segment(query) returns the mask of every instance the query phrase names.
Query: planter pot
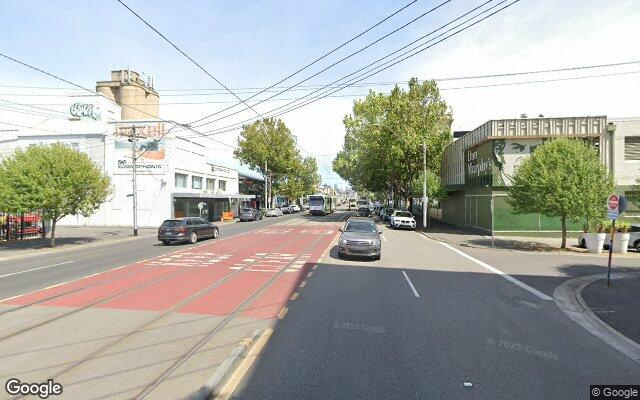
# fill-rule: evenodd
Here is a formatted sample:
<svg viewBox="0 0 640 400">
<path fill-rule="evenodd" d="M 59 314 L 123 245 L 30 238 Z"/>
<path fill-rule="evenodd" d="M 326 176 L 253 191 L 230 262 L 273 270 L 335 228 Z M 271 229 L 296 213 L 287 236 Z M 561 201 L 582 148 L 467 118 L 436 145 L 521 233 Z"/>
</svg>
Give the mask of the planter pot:
<svg viewBox="0 0 640 400">
<path fill-rule="evenodd" d="M 629 242 L 630 238 L 630 233 L 626 232 L 628 233 L 617 233 L 614 235 L 613 248 L 613 252 L 624 254 L 628 253 L 627 252 Z"/>
<path fill-rule="evenodd" d="M 589 253 L 598 254 L 602 253 L 604 242 L 606 237 L 606 233 L 584 233 L 584 237 L 586 244 L 587 250 L 588 248 Z"/>
</svg>

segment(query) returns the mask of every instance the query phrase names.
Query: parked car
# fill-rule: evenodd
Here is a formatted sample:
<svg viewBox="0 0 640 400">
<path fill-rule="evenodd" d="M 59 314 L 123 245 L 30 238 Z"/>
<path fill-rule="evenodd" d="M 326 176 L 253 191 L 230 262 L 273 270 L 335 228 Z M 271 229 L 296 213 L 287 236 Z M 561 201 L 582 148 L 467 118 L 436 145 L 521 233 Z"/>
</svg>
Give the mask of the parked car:
<svg viewBox="0 0 640 400">
<path fill-rule="evenodd" d="M 158 229 L 158 233 L 157 237 L 164 245 L 168 245 L 173 242 L 185 242 L 196 243 L 199 238 L 217 238 L 219 235 L 219 230 L 216 225 L 202 218 L 192 217 L 186 218 L 172 219 L 165 220 Z"/>
<path fill-rule="evenodd" d="M 629 229 L 630 237 L 628 245 L 628 249 L 634 249 L 640 253 L 640 224 L 632 224 Z M 579 247 L 586 247 L 586 242 L 582 233 L 578 239 L 578 243 Z M 603 247 L 608 248 L 609 246 L 609 240 L 610 236 L 608 234 Z"/>
<path fill-rule="evenodd" d="M 410 212 L 406 211 L 395 210 L 390 216 L 390 226 L 395 229 L 402 228 L 416 229 L 416 222 L 413 216 Z"/>
<path fill-rule="evenodd" d="M 340 229 L 341 233 L 338 245 L 338 257 L 342 257 L 346 255 L 361 256 L 369 257 L 378 260 L 381 258 L 381 245 L 380 234 L 382 233 L 377 227 L 374 221 L 366 217 L 352 217 L 344 224 L 343 228 Z"/>
<path fill-rule="evenodd" d="M 367 208 L 361 208 L 359 209 L 358 209 L 355 215 L 359 217 L 367 217 L 372 218 L 372 214 L 370 210 Z"/>
<path fill-rule="evenodd" d="M 261 211 L 251 208 L 245 208 L 240 212 L 239 219 L 241 221 L 255 221 L 260 220 L 264 217 Z"/>
<path fill-rule="evenodd" d="M 271 208 L 267 210 L 265 216 L 268 217 L 278 217 L 283 215 L 282 211 L 280 209 L 276 208 Z"/>
<path fill-rule="evenodd" d="M 384 214 L 382 215 L 382 219 L 385 221 L 389 221 L 391 214 L 396 210 L 393 208 L 389 207 L 384 209 Z"/>
<path fill-rule="evenodd" d="M 288 206 L 281 206 L 280 209 L 281 210 L 283 214 L 289 214 L 291 213 L 291 209 L 290 206 L 286 205 Z"/>
<path fill-rule="evenodd" d="M 301 211 L 301 209 L 299 205 L 293 204 L 295 205 L 290 206 L 290 209 L 293 211 L 291 212 L 296 212 L 296 213 Z"/>
</svg>

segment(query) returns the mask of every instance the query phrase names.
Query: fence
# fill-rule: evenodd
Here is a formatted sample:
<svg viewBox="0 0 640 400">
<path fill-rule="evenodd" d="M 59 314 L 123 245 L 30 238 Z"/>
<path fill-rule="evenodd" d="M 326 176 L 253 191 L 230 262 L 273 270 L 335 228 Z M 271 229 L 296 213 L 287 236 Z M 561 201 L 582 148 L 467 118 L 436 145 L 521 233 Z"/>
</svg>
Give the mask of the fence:
<svg viewBox="0 0 640 400">
<path fill-rule="evenodd" d="M 4 241 L 19 240 L 31 237 L 44 236 L 45 234 L 45 229 L 40 213 L 22 213 L 16 214 L 0 212 L 0 241 Z"/>
</svg>

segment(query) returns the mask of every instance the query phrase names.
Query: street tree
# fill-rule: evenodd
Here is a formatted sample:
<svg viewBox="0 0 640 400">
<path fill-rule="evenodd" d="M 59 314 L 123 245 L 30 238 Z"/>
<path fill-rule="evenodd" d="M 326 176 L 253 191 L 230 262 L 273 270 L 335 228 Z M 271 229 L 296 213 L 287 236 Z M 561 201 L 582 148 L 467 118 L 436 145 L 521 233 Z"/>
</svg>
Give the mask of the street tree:
<svg viewBox="0 0 640 400">
<path fill-rule="evenodd" d="M 314 157 L 306 157 L 296 165 L 293 173 L 289 173 L 280 185 L 280 193 L 291 199 L 299 199 L 306 195 L 313 194 L 321 182 L 321 178 L 318 172 L 317 164 Z"/>
<path fill-rule="evenodd" d="M 9 212 L 30 212 L 38 210 L 42 213 L 43 219 L 51 221 L 50 247 L 55 247 L 55 237 L 56 223 L 66 215 L 80 214 L 88 217 L 104 202 L 112 190 L 109 177 L 85 154 L 61 143 L 55 143 L 50 145 L 32 145 L 25 149 L 18 149 L 0 163 L 0 209 Z"/>
<path fill-rule="evenodd" d="M 427 206 L 427 210 L 434 200 L 441 201 L 448 196 L 448 192 L 443 184 L 439 175 L 430 170 L 426 170 L 426 186 Z M 423 187 L 425 182 L 424 173 L 421 173 L 414 182 L 412 188 L 413 197 L 415 198 L 422 197 L 423 191 Z"/>
<path fill-rule="evenodd" d="M 561 248 L 566 249 L 566 240 L 567 220 L 577 222 L 582 219 L 591 221 L 604 217 L 606 197 L 614 191 L 614 180 L 600 160 L 596 149 L 579 139 L 557 138 L 546 142 L 540 146 L 517 168 L 513 177 L 507 201 L 516 213 L 522 214 L 531 213 L 540 213 L 547 216 L 560 218 L 562 230 Z"/>
<path fill-rule="evenodd" d="M 260 172 L 274 189 L 278 190 L 285 183 L 288 176 L 296 172 L 296 167 L 300 166 L 300 156 L 296 146 L 296 139 L 286 125 L 281 120 L 272 118 L 265 118 L 248 125 L 244 125 L 238 139 L 238 148 L 234 151 L 234 155 L 241 163 L 256 171 Z"/>
<path fill-rule="evenodd" d="M 450 109 L 441 97 L 435 80 L 421 83 L 414 77 L 409 82 L 408 91 L 397 86 L 388 94 L 370 92 L 364 100 L 355 101 L 351 115 L 346 115 L 343 121 L 346 130 L 343 148 L 338 154 L 333 165 L 335 171 L 353 187 L 373 192 L 392 192 L 397 201 L 402 198 L 408 207 L 408 200 L 411 196 L 413 183 L 422 171 L 422 144 L 426 144 L 427 168 L 437 174 L 439 171 L 444 147 L 452 140 L 451 129 L 452 115 Z"/>
</svg>

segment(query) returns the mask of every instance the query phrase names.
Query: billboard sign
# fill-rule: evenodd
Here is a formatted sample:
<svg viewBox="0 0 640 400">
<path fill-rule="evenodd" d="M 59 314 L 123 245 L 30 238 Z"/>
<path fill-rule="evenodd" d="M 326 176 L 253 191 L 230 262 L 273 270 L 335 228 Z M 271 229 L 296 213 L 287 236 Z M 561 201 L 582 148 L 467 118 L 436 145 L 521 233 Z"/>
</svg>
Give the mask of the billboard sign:
<svg viewBox="0 0 640 400">
<path fill-rule="evenodd" d="M 133 128 L 135 125 L 135 136 L 138 138 L 136 142 L 137 150 L 136 173 L 144 175 L 164 175 L 166 166 L 166 144 L 164 138 L 166 134 L 164 122 L 142 124 L 138 123 L 133 124 L 120 124 L 116 125 L 114 134 L 115 138 L 114 143 L 114 174 L 123 175 L 132 174 L 133 165 L 132 160 L 132 143 L 128 140 L 133 134 Z"/>
</svg>

